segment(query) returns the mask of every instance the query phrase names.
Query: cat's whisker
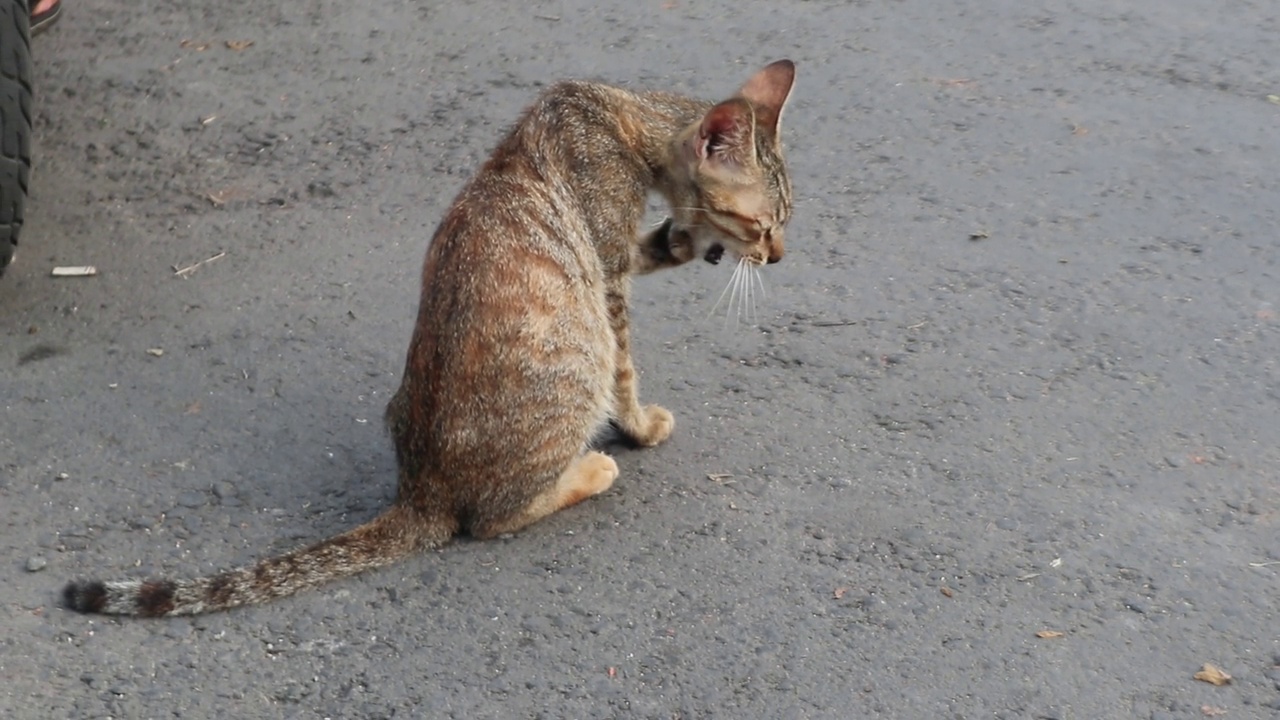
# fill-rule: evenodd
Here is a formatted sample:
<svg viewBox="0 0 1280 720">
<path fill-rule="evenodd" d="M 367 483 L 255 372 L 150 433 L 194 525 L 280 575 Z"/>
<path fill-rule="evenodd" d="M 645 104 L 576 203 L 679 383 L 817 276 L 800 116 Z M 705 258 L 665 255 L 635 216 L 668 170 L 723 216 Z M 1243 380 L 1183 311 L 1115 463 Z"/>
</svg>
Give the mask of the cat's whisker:
<svg viewBox="0 0 1280 720">
<path fill-rule="evenodd" d="M 733 292 L 731 296 L 731 304 L 727 311 L 726 321 L 732 316 L 733 331 L 737 330 L 742 318 L 742 306 L 745 290 L 746 271 L 741 258 L 735 268 L 735 279 Z"/>
<path fill-rule="evenodd" d="M 759 327 L 760 323 L 760 315 L 761 297 L 758 289 L 753 289 L 752 296 L 752 308 L 753 324 Z M 761 273 L 759 266 L 754 266 L 749 281 L 758 287 L 758 279 Z"/>
<path fill-rule="evenodd" d="M 741 302 L 739 309 L 739 317 L 749 324 L 751 323 L 751 310 L 752 292 L 751 270 L 750 263 L 744 263 L 744 269 L 743 290 Z"/>
<path fill-rule="evenodd" d="M 742 322 L 742 303 L 746 298 L 746 284 L 742 283 L 742 277 L 737 282 L 737 301 L 733 306 L 733 329 L 737 330 L 737 325 Z M 737 265 L 740 269 L 742 265 L 742 260 L 738 260 Z M 746 278 L 746 270 L 742 274 Z"/>
<path fill-rule="evenodd" d="M 731 290 L 738 275 L 738 269 L 736 266 L 728 283 L 708 313 L 708 319 L 716 313 L 721 304 L 725 299 L 726 295 L 729 295 Z M 733 301 L 730 295 L 730 303 Z"/>
<path fill-rule="evenodd" d="M 764 273 L 761 267 L 757 265 L 754 277 L 757 283 L 758 291 L 758 296 L 761 302 L 761 309 L 763 309 L 766 301 L 767 295 L 763 280 Z"/>
<path fill-rule="evenodd" d="M 760 325 L 764 300 L 767 294 L 763 279 L 762 265 L 743 256 L 736 262 L 726 285 L 706 315 L 708 319 L 716 315 L 722 306 L 725 308 L 724 327 L 727 331 L 731 325 L 735 331 L 739 324 Z"/>
<path fill-rule="evenodd" d="M 733 286 L 733 291 L 730 298 L 730 305 L 727 307 L 726 324 L 731 316 L 733 323 L 733 330 L 736 331 L 741 319 L 741 306 L 743 293 L 745 274 L 741 259 L 735 267 Z"/>
</svg>

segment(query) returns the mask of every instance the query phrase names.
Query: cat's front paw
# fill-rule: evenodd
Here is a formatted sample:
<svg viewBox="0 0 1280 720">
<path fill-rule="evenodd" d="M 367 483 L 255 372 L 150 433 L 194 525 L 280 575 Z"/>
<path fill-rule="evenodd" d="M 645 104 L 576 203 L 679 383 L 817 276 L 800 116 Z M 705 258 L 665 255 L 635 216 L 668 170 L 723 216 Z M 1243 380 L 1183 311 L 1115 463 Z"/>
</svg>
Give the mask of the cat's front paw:
<svg viewBox="0 0 1280 720">
<path fill-rule="evenodd" d="M 677 262 L 682 264 L 695 259 L 695 250 L 692 238 L 688 232 L 682 229 L 673 228 L 668 232 L 667 248 L 668 252 Z"/>
<path fill-rule="evenodd" d="M 668 438 L 674 428 L 675 421 L 673 415 L 666 409 L 656 405 L 647 405 L 642 408 L 633 427 L 624 429 L 638 445 L 648 447 L 655 446 Z"/>
<path fill-rule="evenodd" d="M 636 270 L 643 273 L 658 269 L 677 266 L 688 262 L 695 258 L 695 250 L 692 238 L 686 230 L 676 228 L 673 219 L 668 218 L 660 226 L 641 238 L 639 249 L 640 260 Z"/>
</svg>

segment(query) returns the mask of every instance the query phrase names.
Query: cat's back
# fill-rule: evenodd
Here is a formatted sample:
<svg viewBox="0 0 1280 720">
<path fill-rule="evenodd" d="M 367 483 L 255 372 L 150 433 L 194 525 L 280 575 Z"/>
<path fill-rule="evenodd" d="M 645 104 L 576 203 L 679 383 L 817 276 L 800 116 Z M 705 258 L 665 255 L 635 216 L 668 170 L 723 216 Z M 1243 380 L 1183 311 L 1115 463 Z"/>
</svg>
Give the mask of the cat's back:
<svg viewBox="0 0 1280 720">
<path fill-rule="evenodd" d="M 525 111 L 451 205 L 432 238 L 423 267 L 419 320 L 415 330 L 419 362 L 431 364 L 437 374 L 469 373 L 502 364 L 492 348 L 524 348 L 526 354 L 540 355 L 539 347 L 582 347 L 584 338 L 607 335 L 607 315 L 603 300 L 604 270 L 592 239 L 589 200 L 575 184 L 575 174 L 582 171 L 578 157 L 583 143 L 605 144 L 592 127 L 604 118 L 614 89 L 596 83 L 565 80 L 545 89 Z"/>
<path fill-rule="evenodd" d="M 496 283 L 509 286 L 521 280 L 512 274 L 538 267 L 580 282 L 597 280 L 598 258 L 592 244 L 590 214 L 598 210 L 592 188 L 583 188 L 585 177 L 597 176 L 602 186 L 618 171 L 611 156 L 619 154 L 618 119 L 635 96 L 621 89 L 590 81 L 570 80 L 556 82 L 539 94 L 461 191 L 438 227 L 429 248 L 424 269 L 424 285 L 445 283 L 452 286 Z M 467 277 L 446 277 L 465 266 Z"/>
</svg>

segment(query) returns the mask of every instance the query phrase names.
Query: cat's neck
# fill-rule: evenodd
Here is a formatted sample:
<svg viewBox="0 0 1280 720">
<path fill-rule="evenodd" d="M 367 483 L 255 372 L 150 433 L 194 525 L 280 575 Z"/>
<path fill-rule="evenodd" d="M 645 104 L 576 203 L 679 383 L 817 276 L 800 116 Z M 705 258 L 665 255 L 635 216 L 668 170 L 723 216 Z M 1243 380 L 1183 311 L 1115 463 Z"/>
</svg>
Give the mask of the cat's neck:
<svg viewBox="0 0 1280 720">
<path fill-rule="evenodd" d="M 646 93 L 627 93 L 628 99 L 619 110 L 620 139 L 643 163 L 650 176 L 644 179 L 648 188 L 665 194 L 676 177 L 673 173 L 681 161 L 675 138 L 688 127 L 699 120 L 711 106 L 710 102 L 668 93 L 650 92 Z"/>
<path fill-rule="evenodd" d="M 643 211 L 646 193 L 655 191 L 670 199 L 678 195 L 679 184 L 689 182 L 683 172 L 677 137 L 705 114 L 711 103 L 674 94 L 657 92 L 634 92 L 597 83 L 568 80 L 550 88 L 532 108 L 505 145 L 497 150 L 489 165 L 506 163 L 511 156 L 532 157 L 543 176 L 553 175 L 590 206 L 589 223 L 607 223 L 610 216 L 634 216 L 637 221 Z"/>
<path fill-rule="evenodd" d="M 620 154 L 629 160 L 631 181 L 647 190 L 667 194 L 672 183 L 677 181 L 671 170 L 678 168 L 676 136 L 701 118 L 712 103 L 666 92 L 633 92 L 614 87 L 590 83 L 568 82 L 561 89 L 568 94 L 591 97 L 591 102 L 604 112 L 595 114 L 591 123 L 599 123 L 608 144 L 617 141 Z M 608 148 L 598 144 L 605 138 L 597 135 L 590 147 L 574 146 L 570 154 L 582 152 L 600 158 L 600 153 L 609 154 Z M 581 145 L 580 138 L 572 138 L 576 145 Z M 623 169 L 613 164 L 613 170 Z"/>
</svg>

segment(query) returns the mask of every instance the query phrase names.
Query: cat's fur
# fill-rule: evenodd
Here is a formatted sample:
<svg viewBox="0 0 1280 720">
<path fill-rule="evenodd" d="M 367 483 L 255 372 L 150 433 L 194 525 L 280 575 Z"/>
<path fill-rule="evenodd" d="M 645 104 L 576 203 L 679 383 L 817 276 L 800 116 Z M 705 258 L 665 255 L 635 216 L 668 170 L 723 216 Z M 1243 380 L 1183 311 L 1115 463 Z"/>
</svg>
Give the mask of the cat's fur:
<svg viewBox="0 0 1280 720">
<path fill-rule="evenodd" d="M 758 265 L 783 256 L 782 229 L 791 211 L 790 187 L 779 144 L 779 121 L 794 80 L 794 65 L 784 59 L 759 70 L 730 100 L 714 104 L 666 93 L 638 93 L 594 83 L 564 81 L 543 92 L 458 197 L 435 232 L 423 266 L 419 312 L 401 384 L 385 412 L 399 467 L 398 499 L 389 510 L 362 526 L 298 551 L 197 580 L 74 581 L 64 590 L 65 605 L 78 611 L 145 616 L 196 614 L 271 600 L 440 545 L 461 531 L 483 539 L 510 532 L 609 488 L 619 472 L 613 458 L 588 448 L 594 434 L 609 420 L 637 444 L 650 447 L 666 439 L 674 427 L 673 415 L 661 407 L 640 405 L 629 346 L 628 307 L 629 277 L 727 251 Z M 672 219 L 656 230 L 638 237 L 647 193 L 656 190 L 670 202 Z"/>
</svg>

